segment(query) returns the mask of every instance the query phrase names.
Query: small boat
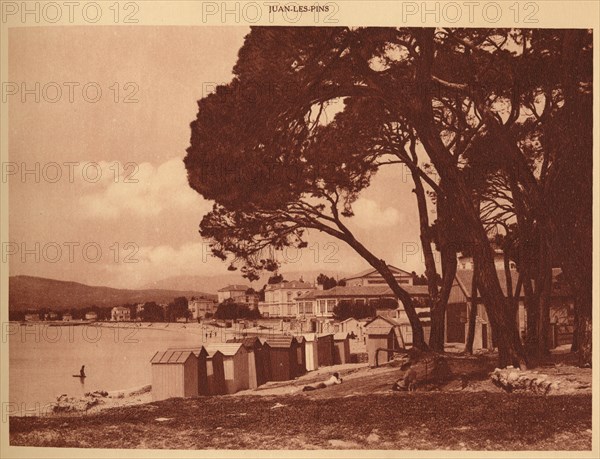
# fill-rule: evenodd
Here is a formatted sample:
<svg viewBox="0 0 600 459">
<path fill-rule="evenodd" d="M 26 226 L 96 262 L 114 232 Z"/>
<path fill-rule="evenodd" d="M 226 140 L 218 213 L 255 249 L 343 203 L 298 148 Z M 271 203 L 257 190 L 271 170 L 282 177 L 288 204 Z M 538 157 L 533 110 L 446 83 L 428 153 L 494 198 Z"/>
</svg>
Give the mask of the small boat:
<svg viewBox="0 0 600 459">
<path fill-rule="evenodd" d="M 77 375 L 71 375 L 74 377 L 80 378 L 84 378 L 87 376 Z"/>
</svg>

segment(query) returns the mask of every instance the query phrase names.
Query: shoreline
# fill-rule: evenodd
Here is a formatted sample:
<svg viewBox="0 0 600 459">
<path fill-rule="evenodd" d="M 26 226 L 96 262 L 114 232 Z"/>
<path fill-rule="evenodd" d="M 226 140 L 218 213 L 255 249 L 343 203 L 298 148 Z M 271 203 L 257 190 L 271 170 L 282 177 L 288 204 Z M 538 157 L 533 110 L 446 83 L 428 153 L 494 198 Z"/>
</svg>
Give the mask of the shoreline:
<svg viewBox="0 0 600 459">
<path fill-rule="evenodd" d="M 592 394 L 591 369 L 577 367 L 564 360 L 566 355 L 558 353 L 556 362 L 532 370 L 524 371 L 510 368 L 499 370 L 493 365 L 494 355 L 476 357 L 457 354 L 447 354 L 446 359 L 451 372 L 440 379 L 422 380 L 417 390 L 420 394 L 458 394 L 462 393 L 481 394 L 517 394 L 550 398 L 566 396 L 587 396 Z M 240 400 L 250 398 L 271 399 L 304 397 L 303 386 L 323 381 L 336 371 L 343 379 L 343 384 L 323 390 L 311 392 L 310 398 L 316 399 L 342 398 L 371 395 L 393 395 L 391 387 L 403 374 L 399 367 L 400 362 L 393 361 L 388 364 L 375 368 L 370 368 L 367 363 L 350 363 L 319 368 L 290 381 L 270 381 L 254 389 L 245 389 L 233 394 L 193 397 L 183 400 Z M 48 404 L 43 413 L 12 413 L 11 417 L 32 417 L 39 414 L 46 418 L 63 417 L 82 417 L 115 408 L 135 408 L 140 405 L 153 405 L 164 401 L 152 401 L 151 384 L 127 389 L 86 393 L 84 397 L 70 397 L 66 394 L 59 396 L 55 402 Z"/>
<path fill-rule="evenodd" d="M 63 394 L 57 397 L 55 401 L 42 406 L 39 411 L 34 411 L 33 415 L 22 411 L 16 413 L 12 413 L 11 416 L 23 418 L 32 417 L 42 417 L 46 418 L 63 417 L 79 417 L 98 413 L 105 410 L 113 408 L 120 408 L 141 405 L 152 402 L 151 393 L 151 384 L 120 390 L 107 391 L 99 390 L 87 393 L 82 397 Z"/>
</svg>

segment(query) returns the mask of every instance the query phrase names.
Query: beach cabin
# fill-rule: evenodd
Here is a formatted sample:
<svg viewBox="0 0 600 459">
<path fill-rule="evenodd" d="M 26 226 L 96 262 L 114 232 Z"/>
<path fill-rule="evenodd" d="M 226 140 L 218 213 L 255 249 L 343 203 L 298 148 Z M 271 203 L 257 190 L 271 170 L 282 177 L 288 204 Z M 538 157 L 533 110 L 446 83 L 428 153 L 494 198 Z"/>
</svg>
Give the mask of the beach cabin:
<svg viewBox="0 0 600 459">
<path fill-rule="evenodd" d="M 306 368 L 306 350 L 305 341 L 306 341 L 304 337 L 300 335 L 293 338 L 298 342 L 297 353 L 297 367 L 298 375 L 306 374 L 307 369 Z"/>
<path fill-rule="evenodd" d="M 208 395 L 216 395 L 225 394 L 226 390 L 224 370 L 224 357 L 222 353 L 216 349 L 209 349 L 205 347 L 206 352 L 207 350 L 206 365 L 207 373 Z"/>
<path fill-rule="evenodd" d="M 175 397 L 190 397 L 198 395 L 198 360 L 192 351 L 167 350 L 162 352 L 157 352 L 151 360 L 152 370 L 152 397 L 153 401 L 162 400 Z"/>
<path fill-rule="evenodd" d="M 363 337 L 363 323 L 356 319 L 352 317 L 340 322 L 340 328 L 339 332 L 343 332 L 352 335 L 356 339 L 358 339 L 362 341 Z"/>
<path fill-rule="evenodd" d="M 317 337 L 318 359 L 319 367 L 330 366 L 334 364 L 335 347 L 333 334 L 324 334 Z"/>
<path fill-rule="evenodd" d="M 369 364 L 372 368 L 378 364 L 387 362 L 393 359 L 393 352 L 377 352 L 377 349 L 403 349 L 405 346 L 400 329 L 401 324 L 393 319 L 387 317 L 377 316 L 373 319 L 365 324 L 365 328 L 367 336 L 367 351 Z M 378 354 L 378 358 L 376 360 L 376 354 Z"/>
<path fill-rule="evenodd" d="M 305 348 L 305 352 L 306 366 L 307 371 L 313 371 L 319 369 L 318 353 L 317 336 L 315 333 L 303 334 Z"/>
<path fill-rule="evenodd" d="M 248 353 L 241 343 L 218 343 L 206 345 L 207 351 L 217 350 L 223 354 L 223 362 L 226 394 L 232 394 L 249 388 L 249 376 Z"/>
<path fill-rule="evenodd" d="M 248 362 L 249 388 L 254 389 L 268 381 L 268 361 L 267 350 L 266 350 L 258 337 L 248 337 L 244 338 L 235 338 L 227 341 L 234 343 L 241 343 L 248 353 Z"/>
<path fill-rule="evenodd" d="M 284 381 L 293 379 L 298 375 L 297 362 L 297 351 L 298 343 L 293 337 L 287 336 L 280 336 L 276 337 L 272 336 L 266 339 L 265 347 L 268 347 L 270 367 L 270 380 L 275 381 Z"/>
<path fill-rule="evenodd" d="M 334 363 L 336 364 L 344 364 L 350 362 L 350 344 L 349 337 L 348 333 L 339 332 L 334 335 L 334 346 L 335 344 Z"/>
<path fill-rule="evenodd" d="M 198 395 L 210 395 L 209 390 L 207 370 L 207 361 L 208 353 L 204 347 L 200 346 L 201 347 L 173 347 L 166 349 L 169 351 L 189 351 L 193 353 L 196 357 L 198 361 Z"/>
</svg>

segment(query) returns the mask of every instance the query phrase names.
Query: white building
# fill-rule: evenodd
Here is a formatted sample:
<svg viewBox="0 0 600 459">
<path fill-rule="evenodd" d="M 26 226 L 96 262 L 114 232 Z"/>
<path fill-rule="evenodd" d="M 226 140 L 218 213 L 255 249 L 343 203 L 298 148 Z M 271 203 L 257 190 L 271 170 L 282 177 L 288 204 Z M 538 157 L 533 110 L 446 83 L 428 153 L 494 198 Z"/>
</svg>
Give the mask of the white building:
<svg viewBox="0 0 600 459">
<path fill-rule="evenodd" d="M 316 287 L 311 284 L 301 281 L 288 281 L 280 283 L 268 285 L 265 290 L 265 301 L 259 303 L 259 311 L 265 317 L 296 317 L 298 314 L 296 299 L 311 292 L 316 290 Z"/>
<path fill-rule="evenodd" d="M 233 300 L 237 303 L 244 303 L 251 307 L 256 307 L 258 304 L 258 294 L 253 291 L 249 286 L 241 284 L 232 284 L 234 285 L 229 285 L 217 291 L 219 305 L 220 304 L 229 299 Z"/>
<path fill-rule="evenodd" d="M 457 270 L 473 270 L 473 257 L 467 255 L 459 254 L 458 257 Z M 502 249 L 494 249 L 494 263 L 497 270 L 504 270 L 504 255 Z M 509 266 L 511 270 L 515 270 L 516 266 L 515 262 L 509 260 Z"/>
<path fill-rule="evenodd" d="M 346 302 L 361 306 L 372 305 L 380 315 L 395 315 L 398 308 L 403 310 L 391 289 L 386 285 L 372 286 L 340 286 L 327 290 L 315 290 L 301 296 L 296 299 L 297 305 L 298 317 L 333 317 L 335 307 L 342 302 Z M 407 291 L 413 299 L 426 299 L 428 296 L 427 286 L 402 285 L 403 289 Z"/>
<path fill-rule="evenodd" d="M 188 308 L 190 311 L 194 320 L 206 318 L 206 314 L 214 314 L 216 311 L 216 303 L 214 300 L 207 298 L 200 298 L 196 299 L 192 299 L 188 301 Z"/>
<path fill-rule="evenodd" d="M 345 285 L 350 287 L 353 286 L 387 286 L 387 282 L 379 272 L 375 268 L 371 268 L 339 281 L 341 282 L 345 282 Z M 400 285 L 413 285 L 413 278 L 412 274 L 404 270 L 388 265 L 388 267 Z"/>
<path fill-rule="evenodd" d="M 114 321 L 131 321 L 130 309 L 122 306 L 116 306 L 118 307 L 113 307 L 111 311 L 111 320 Z"/>
</svg>

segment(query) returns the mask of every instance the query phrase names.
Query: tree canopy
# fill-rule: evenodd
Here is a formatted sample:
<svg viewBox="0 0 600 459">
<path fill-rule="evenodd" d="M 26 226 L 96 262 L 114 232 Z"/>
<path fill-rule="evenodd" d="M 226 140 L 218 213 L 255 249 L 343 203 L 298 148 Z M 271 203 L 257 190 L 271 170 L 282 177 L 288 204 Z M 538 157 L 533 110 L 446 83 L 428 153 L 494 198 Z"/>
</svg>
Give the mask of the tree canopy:
<svg viewBox="0 0 600 459">
<path fill-rule="evenodd" d="M 247 37 L 234 69 L 234 79 L 200 101 L 197 119 L 192 124 L 191 145 L 185 160 L 190 186 L 216 204 L 201 222 L 201 234 L 213 241 L 213 253 L 224 260 L 233 255 L 233 265 L 241 264 L 243 274 L 252 279 L 263 269 L 275 270 L 279 264 L 265 252 L 268 248 L 305 247 L 305 230 L 316 229 L 344 241 L 381 273 L 405 307 L 413 328 L 416 346 L 422 345 L 422 332 L 409 295 L 399 286 L 381 258 L 369 250 L 365 241 L 358 241 L 344 222 L 354 214 L 353 204 L 380 168 L 400 162 L 409 166 L 417 192 L 424 182 L 442 215 L 433 225 L 423 220 L 421 230 L 424 249 L 433 241 L 442 254 L 442 278 L 451 284 L 458 250 L 472 252 L 476 265 L 475 276 L 499 349 L 501 364 L 525 365 L 527 359 L 517 330 L 512 300 L 505 298 L 496 271 L 489 233 L 491 226 L 518 224 L 518 235 L 534 246 L 536 265 L 524 279 L 545 286 L 550 262 L 543 254 L 548 247 L 558 242 L 557 260 L 575 291 L 583 329 L 590 329 L 580 340 L 591 344 L 591 34 L 586 30 L 349 28 L 255 27 Z M 428 275 L 431 296 L 448 295 L 448 284 L 438 293 L 437 276 L 430 263 Z M 542 295 L 533 295 L 535 307 L 542 319 L 547 309 Z M 443 316 L 443 307 L 435 315 L 438 324 Z M 427 172 L 435 170 L 435 181 Z"/>
</svg>

